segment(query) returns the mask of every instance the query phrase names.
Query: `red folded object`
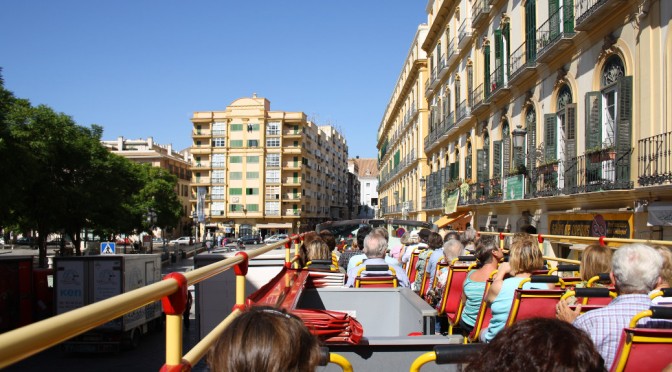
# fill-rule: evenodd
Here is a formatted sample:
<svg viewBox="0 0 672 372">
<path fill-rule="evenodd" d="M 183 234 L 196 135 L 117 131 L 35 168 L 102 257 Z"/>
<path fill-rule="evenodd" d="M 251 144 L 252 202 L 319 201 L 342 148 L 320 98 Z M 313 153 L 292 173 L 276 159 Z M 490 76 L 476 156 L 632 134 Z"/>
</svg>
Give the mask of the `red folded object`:
<svg viewBox="0 0 672 372">
<path fill-rule="evenodd" d="M 341 343 L 358 344 L 363 335 L 363 329 L 360 323 L 354 318 L 343 312 L 311 309 L 296 309 L 291 312 L 303 320 L 305 325 L 317 336 L 323 341 L 327 343 Z"/>
</svg>

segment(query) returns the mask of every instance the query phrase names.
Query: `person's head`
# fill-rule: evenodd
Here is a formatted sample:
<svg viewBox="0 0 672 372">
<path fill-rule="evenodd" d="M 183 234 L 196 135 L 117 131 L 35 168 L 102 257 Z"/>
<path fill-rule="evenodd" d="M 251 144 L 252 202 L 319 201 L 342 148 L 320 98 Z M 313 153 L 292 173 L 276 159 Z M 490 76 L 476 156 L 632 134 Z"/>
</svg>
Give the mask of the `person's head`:
<svg viewBox="0 0 672 372">
<path fill-rule="evenodd" d="M 656 245 L 654 247 L 663 258 L 663 263 L 662 268 L 660 273 L 660 277 L 662 282 L 660 287 L 668 287 L 672 286 L 672 251 L 669 246 Z"/>
<path fill-rule="evenodd" d="M 451 230 L 445 235 L 444 239 L 444 243 L 450 240 L 460 240 L 460 236 L 458 232 L 453 230 Z"/>
<path fill-rule="evenodd" d="M 431 230 L 424 228 L 420 230 L 418 234 L 419 240 L 420 242 L 427 243 L 428 241 L 428 239 L 431 233 Z"/>
<path fill-rule="evenodd" d="M 367 258 L 384 258 L 388 247 L 387 240 L 384 236 L 376 232 L 372 232 L 365 237 L 363 244 L 363 251 Z"/>
<path fill-rule="evenodd" d="M 389 233 L 387 229 L 383 227 L 377 227 L 373 229 L 373 233 L 374 232 L 383 236 L 388 242 L 389 240 Z"/>
<path fill-rule="evenodd" d="M 526 232 L 516 232 L 518 233 L 514 233 L 512 237 L 511 242 L 513 244 L 519 241 L 524 240 L 529 240 L 533 238 Z"/>
<path fill-rule="evenodd" d="M 491 371 L 500 370 L 503 365 L 510 371 L 543 372 L 565 371 L 598 372 L 605 371 L 604 361 L 589 335 L 583 331 L 566 322 L 549 318 L 532 318 L 516 322 L 510 327 L 504 329 L 485 347 L 481 353 L 475 355 L 470 362 L 468 370 L 473 371 Z"/>
<path fill-rule="evenodd" d="M 324 230 L 320 231 L 319 235 L 329 248 L 329 250 L 334 250 L 336 247 L 336 242 L 334 234 L 329 230 Z"/>
<path fill-rule="evenodd" d="M 443 250 L 444 256 L 446 262 L 451 263 L 453 259 L 454 259 L 463 254 L 464 249 L 462 243 L 458 240 L 452 239 L 443 244 Z"/>
<path fill-rule="evenodd" d="M 612 264 L 612 275 L 618 294 L 647 293 L 657 286 L 663 262 L 662 256 L 655 249 L 643 244 L 628 244 L 620 247 L 613 253 Z"/>
<path fill-rule="evenodd" d="M 470 227 L 463 232 L 461 239 L 463 242 L 463 244 L 466 244 L 466 242 L 474 241 L 476 238 L 476 230 Z"/>
<path fill-rule="evenodd" d="M 480 266 L 494 261 L 498 261 L 502 258 L 503 254 L 500 249 L 496 236 L 485 236 L 480 239 L 478 243 L 474 254 L 478 260 Z"/>
<path fill-rule="evenodd" d="M 602 273 L 607 273 L 611 272 L 612 250 L 606 246 L 598 245 L 589 245 L 584 249 L 580 266 L 580 276 L 583 281 L 587 281 L 591 278 Z"/>
<path fill-rule="evenodd" d="M 323 240 L 318 238 L 311 241 L 306 247 L 306 262 L 310 261 L 319 260 L 329 260 L 331 257 L 331 251 L 328 246 Z"/>
<path fill-rule="evenodd" d="M 403 245 L 407 245 L 411 244 L 410 232 L 404 232 L 400 239 L 400 243 Z"/>
<path fill-rule="evenodd" d="M 364 246 L 364 240 L 367 235 L 372 231 L 372 227 L 368 225 L 364 225 L 359 228 L 357 232 L 356 238 L 357 246 L 360 250 L 362 250 Z"/>
<path fill-rule="evenodd" d="M 435 232 L 431 232 L 428 238 L 427 243 L 429 248 L 432 249 L 436 249 L 442 247 L 443 243 L 443 240 L 439 234 Z"/>
<path fill-rule="evenodd" d="M 312 334 L 299 318 L 282 310 L 264 306 L 250 308 L 234 319 L 219 337 L 211 349 L 208 356 L 208 362 L 211 371 L 218 372 L 289 371 L 313 371 L 318 366 L 320 355 L 320 348 L 318 339 Z"/>
<path fill-rule="evenodd" d="M 412 230 L 410 234 L 411 244 L 414 244 L 419 242 L 419 231 L 417 230 Z"/>
<path fill-rule="evenodd" d="M 535 270 L 543 268 L 543 258 L 541 252 L 536 243 L 528 239 L 525 240 L 521 240 L 516 242 L 511 245 L 509 256 L 509 263 L 511 267 L 512 274 L 527 273 L 531 273 Z"/>
</svg>

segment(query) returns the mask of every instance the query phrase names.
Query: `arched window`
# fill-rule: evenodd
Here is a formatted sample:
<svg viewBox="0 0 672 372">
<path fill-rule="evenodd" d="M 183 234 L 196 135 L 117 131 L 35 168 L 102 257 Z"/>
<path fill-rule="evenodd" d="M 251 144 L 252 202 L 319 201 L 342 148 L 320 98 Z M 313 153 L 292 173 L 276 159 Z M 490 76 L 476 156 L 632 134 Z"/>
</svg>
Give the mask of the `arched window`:
<svg viewBox="0 0 672 372">
<path fill-rule="evenodd" d="M 556 103 L 557 110 L 555 114 L 549 114 L 545 115 L 544 131 L 545 157 L 543 163 L 548 164 L 554 163 L 558 164 L 557 169 L 557 179 L 556 188 L 570 190 L 570 188 L 576 186 L 577 173 L 576 146 L 576 105 L 573 101 L 573 97 L 570 88 L 567 84 L 562 84 L 557 94 Z M 555 177 L 556 171 L 552 171 L 553 177 Z"/>
<path fill-rule="evenodd" d="M 471 139 L 467 139 L 466 149 L 465 160 L 465 180 L 471 180 L 472 178 L 472 148 Z"/>
<path fill-rule="evenodd" d="M 536 166 L 537 155 L 536 148 L 536 123 L 536 111 L 533 105 L 528 105 L 525 116 L 525 128 L 527 132 L 526 134 L 527 154 L 527 166 L 532 167 Z"/>
<path fill-rule="evenodd" d="M 501 124 L 502 140 L 493 142 L 493 177 L 505 177 L 509 175 L 512 166 L 511 163 L 511 139 L 508 121 L 504 119 Z"/>
<path fill-rule="evenodd" d="M 459 147 L 458 149 L 459 144 L 456 142 L 454 148 L 455 146 L 453 161 L 450 165 L 450 180 L 456 180 L 460 178 L 459 176 L 460 170 L 460 156 Z"/>
</svg>

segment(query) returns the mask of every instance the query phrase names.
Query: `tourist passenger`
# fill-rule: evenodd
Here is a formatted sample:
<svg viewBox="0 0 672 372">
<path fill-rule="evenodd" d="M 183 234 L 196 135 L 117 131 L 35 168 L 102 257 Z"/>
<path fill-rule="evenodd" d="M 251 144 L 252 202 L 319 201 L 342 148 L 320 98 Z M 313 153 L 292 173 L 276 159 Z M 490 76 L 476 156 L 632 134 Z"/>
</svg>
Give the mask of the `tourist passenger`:
<svg viewBox="0 0 672 372">
<path fill-rule="evenodd" d="M 415 292 L 419 292 L 421 289 L 425 270 L 431 257 L 443 255 L 442 246 L 443 240 L 439 234 L 435 232 L 431 232 L 428 237 L 428 249 L 425 250 L 418 255 L 418 260 L 416 264 L 416 276 L 412 288 Z M 428 275 L 431 275 L 433 280 L 433 272 L 428 271 Z M 436 267 L 436 263 L 434 263 L 434 270 Z M 431 281 L 429 281 L 429 282 L 431 286 Z M 420 294 L 424 296 L 424 293 Z"/>
<path fill-rule="evenodd" d="M 658 245 L 654 247 L 663 258 L 663 263 L 660 274 L 661 280 L 660 284 L 652 291 L 652 293 L 664 288 L 670 288 L 672 283 L 672 250 L 666 246 Z M 672 297 L 659 296 L 652 300 L 653 304 L 672 304 Z"/>
<path fill-rule="evenodd" d="M 456 258 L 466 253 L 462 244 L 459 240 L 455 239 L 449 239 L 444 243 L 442 247 L 436 250 L 434 254 L 431 256 L 427 265 L 427 269 L 429 277 L 429 282 L 433 284 L 436 274 L 436 269 L 438 262 L 442 261 L 449 264 Z"/>
<path fill-rule="evenodd" d="M 347 265 L 347 270 L 348 272 L 354 267 L 358 265 L 363 261 L 367 259 L 367 255 L 360 250 L 360 254 L 355 255 L 351 257 Z M 387 255 L 387 252 L 385 252 L 384 258 L 387 264 L 395 266 L 395 270 L 403 270 L 401 266 L 398 261 Z M 369 233 L 375 233 L 381 235 L 389 243 L 389 237 L 388 233 L 386 229 L 381 227 L 376 227 Z M 358 242 L 359 240 L 359 233 L 358 235 Z M 362 242 L 363 245 L 363 239 Z"/>
<path fill-rule="evenodd" d="M 315 261 L 331 261 L 331 252 L 328 246 L 322 239 L 318 237 L 318 238 L 311 240 L 306 246 L 305 266 L 309 264 L 307 263 L 315 264 Z M 334 266 L 330 269 L 337 270 L 337 266 Z"/>
<path fill-rule="evenodd" d="M 464 302 L 464 306 L 459 323 L 459 326 L 467 335 L 473 330 L 483 298 L 486 283 L 493 271 L 497 270 L 500 261 L 503 257 L 503 253 L 495 237 L 491 236 L 487 236 L 480 239 L 475 252 L 478 263 L 477 269 L 468 273 L 463 285 L 462 301 Z"/>
<path fill-rule="evenodd" d="M 584 249 L 581 260 L 580 269 L 580 275 L 582 282 L 577 285 L 577 287 L 585 287 L 586 284 L 591 278 L 600 274 L 611 272 L 611 265 L 613 252 L 611 248 L 600 245 L 589 245 Z"/>
<path fill-rule="evenodd" d="M 291 371 L 295 372 L 314 371 L 319 363 L 320 355 L 320 348 L 318 339 L 312 334 L 299 318 L 282 310 L 264 306 L 250 308 L 234 319 L 218 338 L 208 354 L 208 362 L 211 371 L 222 372 Z"/>
<path fill-rule="evenodd" d="M 660 283 L 660 273 L 663 263 L 662 256 L 651 247 L 641 244 L 631 244 L 622 246 L 613 253 L 611 279 L 615 286 L 618 296 L 605 307 L 593 310 L 580 315 L 581 305 L 577 305 L 576 310 L 572 311 L 566 301 L 559 301 L 557 308 L 557 318 L 572 323 L 579 329 L 586 331 L 591 337 L 599 352 L 605 360 L 605 366 L 610 368 L 614 360 L 623 328 L 627 327 L 632 317 L 638 313 L 649 308 L 652 302 L 647 294 Z"/>
<path fill-rule="evenodd" d="M 431 232 L 429 229 L 421 229 L 418 233 L 414 230 L 411 234 L 411 239 L 415 238 L 417 242 L 416 244 L 413 244 L 407 247 L 402 255 L 402 263 L 406 263 L 410 260 L 412 253 L 418 250 L 423 250 L 428 247 L 427 240 Z"/>
<path fill-rule="evenodd" d="M 597 351 L 590 338 L 586 333 L 558 320 L 545 318 L 532 318 L 519 321 L 501 332 L 487 345 L 483 351 L 472 358 L 466 370 L 480 372 L 505 370 L 510 371 L 541 372 L 569 371 L 590 372 L 605 372 L 605 365 L 603 359 Z"/>
<path fill-rule="evenodd" d="M 403 249 L 411 243 L 410 234 L 409 232 L 404 232 L 402 236 L 400 238 L 400 245 L 391 249 L 390 254 L 391 257 L 395 259 L 400 263 L 401 263 L 401 256 Z"/>
<path fill-rule="evenodd" d="M 480 336 L 482 342 L 489 342 L 503 329 L 508 318 L 514 295 L 516 290 L 523 279 L 529 278 L 534 270 L 542 269 L 543 263 L 543 259 L 540 250 L 534 241 L 528 239 L 524 239 L 513 243 L 510 249 L 509 262 L 501 263 L 486 296 L 486 301 L 491 304 L 492 317 L 488 327 L 481 332 Z M 545 284 L 533 283 L 527 282 L 522 289 L 549 289 L 551 285 Z"/>
<path fill-rule="evenodd" d="M 387 241 L 383 235 L 373 232 L 366 236 L 363 243 L 364 249 L 367 259 L 360 264 L 347 271 L 348 277 L 346 284 L 346 287 L 353 287 L 359 270 L 364 265 L 386 265 L 390 266 L 384 258 L 386 256 L 387 246 Z M 404 270 L 402 270 L 398 267 L 394 267 L 399 287 L 409 287 L 410 285 L 409 280 Z M 376 275 L 378 272 L 372 274 L 365 271 L 364 270 L 363 275 Z M 384 275 L 392 275 L 391 271 L 381 272 Z"/>
<path fill-rule="evenodd" d="M 356 235 L 356 238 L 353 242 L 353 247 L 350 249 L 343 252 L 340 257 L 338 263 L 339 268 L 343 272 L 347 272 L 348 265 L 350 258 L 356 255 L 362 254 L 363 242 L 365 237 L 372 231 L 372 227 L 368 225 L 364 225 L 358 228 Z"/>
<path fill-rule="evenodd" d="M 340 258 L 341 252 L 337 250 L 335 237 L 331 231 L 327 229 L 320 231 L 319 235 L 322 239 L 327 245 L 331 253 L 332 265 L 336 268 L 338 268 L 338 259 Z"/>
</svg>

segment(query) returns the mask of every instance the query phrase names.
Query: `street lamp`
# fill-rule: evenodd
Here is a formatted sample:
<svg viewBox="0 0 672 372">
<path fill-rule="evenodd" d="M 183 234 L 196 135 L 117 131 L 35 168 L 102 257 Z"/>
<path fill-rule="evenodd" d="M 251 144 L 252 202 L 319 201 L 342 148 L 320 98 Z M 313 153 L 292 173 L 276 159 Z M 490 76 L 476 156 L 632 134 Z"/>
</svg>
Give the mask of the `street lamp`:
<svg viewBox="0 0 672 372">
<path fill-rule="evenodd" d="M 424 176 L 419 179 L 420 185 L 423 190 L 425 189 L 426 180 Z"/>
<path fill-rule="evenodd" d="M 516 128 L 512 131 L 513 143 L 514 147 L 519 147 L 519 148 L 524 146 L 525 138 L 527 132 L 524 128 L 523 130 L 520 124 L 518 124 Z"/>
<path fill-rule="evenodd" d="M 194 210 L 192 214 L 193 224 L 194 231 L 193 233 L 194 239 L 194 243 L 196 242 L 198 234 L 198 215 L 196 211 Z"/>
</svg>

